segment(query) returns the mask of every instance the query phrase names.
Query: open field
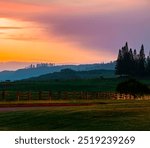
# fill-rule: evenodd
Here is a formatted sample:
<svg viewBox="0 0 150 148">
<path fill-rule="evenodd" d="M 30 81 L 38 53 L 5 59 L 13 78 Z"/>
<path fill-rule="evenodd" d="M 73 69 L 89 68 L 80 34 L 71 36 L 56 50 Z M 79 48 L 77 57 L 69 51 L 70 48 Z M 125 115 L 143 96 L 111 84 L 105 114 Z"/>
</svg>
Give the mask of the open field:
<svg viewBox="0 0 150 148">
<path fill-rule="evenodd" d="M 0 91 L 4 90 L 13 91 L 91 91 L 110 92 L 115 92 L 117 84 L 127 79 L 125 78 L 102 78 L 100 79 L 82 79 L 64 80 L 57 80 L 39 81 L 24 81 L 6 82 L 1 82 L 0 85 Z M 142 79 L 137 79 L 140 81 L 145 84 L 147 84 L 150 88 L 150 80 L 149 78 L 147 78 Z"/>
<path fill-rule="evenodd" d="M 104 100 L 98 101 L 81 101 L 80 103 L 91 103 L 91 105 L 82 106 L 67 106 L 61 105 L 63 106 L 35 107 L 17 107 L 1 108 L 0 113 L 0 130 L 9 130 L 7 131 L 16 130 L 31 130 L 29 131 L 36 130 L 47 130 L 56 131 L 71 130 L 75 131 L 88 130 L 97 131 L 101 130 L 112 131 L 117 131 L 124 130 L 122 131 L 135 130 L 139 130 L 141 131 L 146 130 L 150 130 L 150 100 L 145 101 L 133 100 Z M 56 101 L 55 103 L 77 103 L 79 102 L 70 102 Z M 4 102 L 0 104 L 5 104 Z"/>
<path fill-rule="evenodd" d="M 88 130 L 93 131 L 100 131 L 104 130 L 109 131 L 118 131 L 122 130 L 126 131 L 131 130 L 150 130 L 150 100 L 112 100 L 112 97 L 106 97 L 106 94 L 100 94 L 105 92 L 109 94 L 115 93 L 116 88 L 117 84 L 125 79 L 110 78 L 108 79 L 97 79 L 75 80 L 62 80 L 40 81 L 27 81 L 5 82 L 0 82 L 0 130 L 9 130 L 7 131 L 15 130 L 19 131 L 22 130 L 26 131 L 28 130 L 32 131 L 35 130 L 47 131 L 45 130 L 56 131 L 70 130 L 77 131 L 84 131 Z M 150 86 L 150 80 L 142 79 L 138 80 Z"/>
<path fill-rule="evenodd" d="M 24 81 L 8 82 L 4 82 L 0 83 L 0 90 L 4 90 L 3 89 L 7 90 L 16 91 L 16 90 L 23 91 L 37 91 L 41 90 L 47 91 L 51 90 L 52 91 L 115 91 L 116 85 L 122 80 L 118 80 L 111 78 L 113 79 L 84 79 L 66 80 L 58 80 L 40 81 Z"/>
</svg>

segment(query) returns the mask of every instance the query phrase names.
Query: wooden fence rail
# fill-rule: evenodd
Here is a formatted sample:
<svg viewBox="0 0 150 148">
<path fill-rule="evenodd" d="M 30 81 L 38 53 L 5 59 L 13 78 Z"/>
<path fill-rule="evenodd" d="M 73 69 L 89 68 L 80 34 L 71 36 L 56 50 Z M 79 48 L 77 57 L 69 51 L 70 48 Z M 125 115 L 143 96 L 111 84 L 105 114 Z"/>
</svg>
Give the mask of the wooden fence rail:
<svg viewBox="0 0 150 148">
<path fill-rule="evenodd" d="M 30 100 L 57 100 L 61 99 L 65 100 L 76 99 L 83 99 L 87 100 L 96 99 L 105 99 L 122 100 L 131 100 L 135 99 L 142 100 L 149 100 L 150 98 L 150 96 L 146 96 L 140 97 L 135 98 L 134 96 L 127 94 L 123 94 L 108 92 L 77 92 L 59 91 L 57 92 L 45 91 L 29 92 L 31 91 L 26 92 L 16 91 L 0 91 L 0 101 L 13 101 Z"/>
</svg>

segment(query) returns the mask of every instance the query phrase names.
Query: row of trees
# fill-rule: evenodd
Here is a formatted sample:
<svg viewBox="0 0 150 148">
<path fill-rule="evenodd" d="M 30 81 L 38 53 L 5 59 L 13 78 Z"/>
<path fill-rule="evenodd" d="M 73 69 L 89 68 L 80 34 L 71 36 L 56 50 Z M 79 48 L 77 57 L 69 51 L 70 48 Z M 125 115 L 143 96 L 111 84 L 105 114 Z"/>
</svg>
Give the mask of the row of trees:
<svg viewBox="0 0 150 148">
<path fill-rule="evenodd" d="M 31 69 L 38 68 L 51 67 L 56 65 L 53 63 L 42 63 L 38 64 L 34 64 L 36 65 L 32 64 L 25 68 L 27 69 Z"/>
<path fill-rule="evenodd" d="M 128 48 L 128 43 L 126 43 L 124 47 L 121 47 L 123 48 L 119 50 L 118 57 L 116 63 L 116 68 L 115 66 L 116 74 L 119 75 L 136 76 L 141 76 L 139 77 L 146 76 L 150 76 L 150 54 L 146 58 L 144 51 L 144 47 L 142 44 L 139 54 L 137 54 L 136 48 L 133 52 L 133 50 Z"/>
</svg>

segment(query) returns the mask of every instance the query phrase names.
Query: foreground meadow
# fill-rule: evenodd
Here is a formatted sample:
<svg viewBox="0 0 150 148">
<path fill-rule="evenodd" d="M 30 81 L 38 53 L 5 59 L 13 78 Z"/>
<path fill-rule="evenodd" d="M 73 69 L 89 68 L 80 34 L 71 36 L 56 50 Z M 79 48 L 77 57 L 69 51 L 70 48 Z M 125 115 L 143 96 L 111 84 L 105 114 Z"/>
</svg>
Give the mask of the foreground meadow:
<svg viewBox="0 0 150 148">
<path fill-rule="evenodd" d="M 141 131 L 150 130 L 150 101 L 148 100 L 142 101 L 144 100 L 121 100 L 123 101 L 116 100 L 112 100 L 90 101 L 86 102 L 82 101 L 78 102 L 51 102 L 54 103 L 63 103 L 62 105 L 58 106 L 57 105 L 44 107 L 40 106 L 36 107 L 10 107 L 0 108 L 0 130 L 10 131 L 14 130 L 17 131 L 34 131 L 38 130 L 43 131 L 97 131 L 124 131 L 135 130 Z M 69 106 L 64 106 L 65 103 L 70 103 Z M 72 104 L 80 104 L 78 105 L 71 105 Z M 1 105 L 6 103 L 0 103 Z"/>
</svg>

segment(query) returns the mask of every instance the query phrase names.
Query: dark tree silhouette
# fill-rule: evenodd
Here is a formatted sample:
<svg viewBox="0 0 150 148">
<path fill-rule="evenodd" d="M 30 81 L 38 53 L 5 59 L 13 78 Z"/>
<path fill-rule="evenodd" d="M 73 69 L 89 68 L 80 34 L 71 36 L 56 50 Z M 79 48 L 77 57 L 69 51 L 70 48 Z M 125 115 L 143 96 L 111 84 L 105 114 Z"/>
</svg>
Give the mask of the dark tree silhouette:
<svg viewBox="0 0 150 148">
<path fill-rule="evenodd" d="M 123 68 L 122 66 L 122 72 L 124 75 L 128 75 L 130 70 L 130 56 L 128 48 L 128 44 L 127 41 L 124 47 L 122 47 L 122 53 L 123 59 L 122 61 L 123 65 L 122 63 Z"/>
<path fill-rule="evenodd" d="M 146 72 L 147 76 L 150 76 L 150 52 L 149 55 L 147 58 L 146 63 L 147 63 L 146 66 Z"/>
<path fill-rule="evenodd" d="M 144 45 L 142 45 L 140 51 L 138 55 L 136 49 L 133 51 L 132 51 L 131 47 L 129 51 L 128 45 L 127 41 L 125 45 L 120 51 L 119 49 L 118 57 L 116 63 L 116 68 L 115 66 L 116 74 L 118 75 L 135 76 L 142 77 L 147 75 L 148 77 L 150 74 L 150 54 L 146 59 L 145 55 L 144 50 Z"/>
<path fill-rule="evenodd" d="M 123 51 L 119 50 L 117 61 L 116 60 L 115 73 L 118 75 L 122 75 L 123 71 L 123 61 L 122 52 Z"/>
<path fill-rule="evenodd" d="M 137 53 L 136 49 L 134 49 L 133 58 L 133 67 L 134 73 L 133 71 L 134 75 L 135 76 L 136 76 L 138 72 L 138 63 L 139 55 L 137 55 Z"/>
<path fill-rule="evenodd" d="M 122 47 L 122 50 L 119 50 L 118 59 L 117 57 L 116 66 L 116 74 L 121 75 L 133 75 L 134 69 L 133 71 L 134 67 L 134 61 L 132 49 L 129 50 L 127 41 L 124 47 Z"/>
<path fill-rule="evenodd" d="M 130 94 L 134 96 L 139 95 L 150 94 L 150 90 L 147 85 L 141 83 L 133 79 L 131 79 L 124 82 L 120 82 L 122 83 L 118 84 L 117 89 L 116 87 L 117 92 L 121 93 Z"/>
<path fill-rule="evenodd" d="M 130 48 L 129 52 L 129 56 L 128 67 L 128 74 L 131 75 L 135 75 L 135 65 L 133 53 L 132 49 Z"/>
<path fill-rule="evenodd" d="M 139 58 L 138 67 L 139 65 L 138 69 L 138 73 L 140 76 L 144 76 L 145 74 L 145 65 L 146 63 L 144 50 L 144 46 L 142 44 L 141 49 L 139 54 Z"/>
</svg>

